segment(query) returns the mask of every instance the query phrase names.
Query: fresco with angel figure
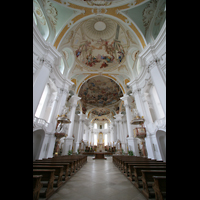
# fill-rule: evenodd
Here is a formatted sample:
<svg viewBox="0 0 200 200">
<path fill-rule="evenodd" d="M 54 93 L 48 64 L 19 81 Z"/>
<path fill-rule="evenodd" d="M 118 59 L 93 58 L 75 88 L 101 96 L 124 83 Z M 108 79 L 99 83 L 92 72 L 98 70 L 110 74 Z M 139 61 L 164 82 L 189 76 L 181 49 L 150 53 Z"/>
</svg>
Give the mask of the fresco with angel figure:
<svg viewBox="0 0 200 200">
<path fill-rule="evenodd" d="M 82 103 L 86 105 L 88 104 L 99 107 L 106 106 L 113 104 L 120 100 L 120 96 L 121 98 L 123 95 L 122 91 L 118 84 L 112 80 L 112 79 L 101 76 L 97 76 L 95 77 L 90 79 L 85 82 L 81 87 L 78 96 L 82 98 L 81 99 Z"/>
<path fill-rule="evenodd" d="M 80 44 L 78 49 L 74 52 L 79 61 L 84 64 L 90 67 L 98 67 L 99 69 L 104 68 L 118 64 L 120 64 L 124 58 L 125 54 L 124 48 L 123 47 L 120 41 L 115 39 L 111 41 L 111 42 L 105 39 L 105 40 L 101 39 L 101 37 L 98 41 L 92 41 L 94 40 L 88 41 L 89 40 L 84 41 Z"/>
</svg>

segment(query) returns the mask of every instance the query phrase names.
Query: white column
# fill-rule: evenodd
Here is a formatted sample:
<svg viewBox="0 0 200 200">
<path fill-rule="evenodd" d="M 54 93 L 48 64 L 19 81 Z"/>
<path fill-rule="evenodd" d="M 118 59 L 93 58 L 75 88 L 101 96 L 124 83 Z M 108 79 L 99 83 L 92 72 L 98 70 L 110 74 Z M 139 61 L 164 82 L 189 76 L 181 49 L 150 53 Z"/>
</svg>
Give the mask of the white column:
<svg viewBox="0 0 200 200">
<path fill-rule="evenodd" d="M 145 119 L 147 123 L 153 123 L 153 121 L 149 107 L 148 100 L 147 99 L 147 95 L 149 94 L 144 93 L 144 95 L 142 99 L 144 104 L 146 114 Z"/>
<path fill-rule="evenodd" d="M 152 80 L 155 87 L 161 104 L 164 112 L 166 116 L 166 87 L 165 80 L 163 76 L 162 72 L 159 66 L 159 60 L 156 60 L 150 64 L 149 67 Z"/>
<path fill-rule="evenodd" d="M 53 153 L 55 144 L 56 136 L 55 138 L 54 132 L 53 134 L 49 134 L 49 138 L 47 146 L 46 154 L 46 158 L 50 158 L 53 157 Z"/>
<path fill-rule="evenodd" d="M 128 132 L 129 137 L 133 137 L 133 131 L 130 123 L 132 119 L 131 118 L 131 108 L 130 110 L 131 98 L 129 97 L 130 96 L 125 94 L 124 96 L 119 99 L 122 99 L 124 102 L 124 106 L 126 110 L 126 117 Z"/>
<path fill-rule="evenodd" d="M 123 129 L 122 125 L 123 127 L 122 120 L 123 119 L 119 120 L 119 128 L 120 132 L 119 133 L 119 137 L 122 144 L 123 142 Z"/>
<path fill-rule="evenodd" d="M 119 120 L 118 122 L 115 118 L 116 128 L 116 140 L 117 142 L 120 138 L 119 137 Z"/>
<path fill-rule="evenodd" d="M 93 147 L 94 143 L 94 133 L 92 128 L 91 133 L 91 144 Z"/>
<path fill-rule="evenodd" d="M 129 137 L 127 138 L 129 150 L 130 148 L 133 152 L 135 156 L 139 156 L 139 154 L 137 144 L 137 140 L 138 139 L 134 138 L 133 134 L 133 130 L 130 123 L 132 119 L 131 118 L 131 108 L 130 110 L 131 99 L 128 94 L 127 96 L 126 93 L 124 96 L 119 99 L 122 99 L 124 102 L 124 106 L 126 110 L 127 127 L 128 129 Z"/>
<path fill-rule="evenodd" d="M 116 123 L 113 122 L 113 139 L 112 144 L 114 140 L 115 143 L 117 140 L 117 129 L 116 131 L 117 128 Z"/>
<path fill-rule="evenodd" d="M 49 116 L 49 120 L 48 118 L 49 123 L 54 123 L 55 118 L 56 120 L 55 112 L 59 98 L 59 96 L 57 95 L 54 100 L 52 104 L 52 106 Z"/>
<path fill-rule="evenodd" d="M 113 136 L 113 132 L 114 128 L 113 125 L 111 125 L 110 130 L 110 138 L 111 146 L 113 146 L 114 137 Z"/>
<path fill-rule="evenodd" d="M 91 142 L 92 145 L 91 141 L 93 139 L 91 138 L 92 136 L 92 132 L 91 134 L 92 130 L 92 125 L 89 125 L 89 136 L 88 143 L 89 147 Z"/>
<path fill-rule="evenodd" d="M 72 148 L 73 138 L 72 136 L 73 134 L 74 120 L 75 116 L 75 112 L 78 100 L 82 99 L 76 95 L 73 95 L 70 100 L 71 106 L 72 106 L 71 109 L 71 114 L 70 119 L 71 123 L 69 124 L 68 135 L 64 140 L 63 150 L 62 155 L 67 155 L 69 150 L 73 149 Z"/>
<path fill-rule="evenodd" d="M 59 88 L 59 96 L 60 96 L 56 112 L 55 112 L 57 117 L 57 115 L 61 115 L 64 105 L 65 106 L 67 98 L 68 98 L 69 94 L 68 90 L 65 88 Z"/>
<path fill-rule="evenodd" d="M 75 112 L 78 100 L 82 99 L 76 95 L 73 95 L 70 100 L 71 106 L 72 106 L 71 110 L 71 114 L 70 119 L 71 122 L 69 126 L 68 137 L 72 137 L 73 132 L 74 122 Z"/>
<path fill-rule="evenodd" d="M 83 138 L 84 125 L 85 115 L 86 114 L 81 114 L 83 113 L 77 115 L 79 115 L 79 126 L 77 140 L 75 150 L 76 153 L 78 148 L 79 148 L 79 144 Z M 79 151 L 80 153 L 80 148 Z"/>
<path fill-rule="evenodd" d="M 44 89 L 49 77 L 50 72 L 52 68 L 52 64 L 47 60 L 44 60 L 40 62 L 42 62 L 42 65 L 38 72 L 37 76 L 34 81 L 33 84 L 33 119 L 35 115 L 35 113 L 37 108 L 41 97 Z"/>
<path fill-rule="evenodd" d="M 143 108 L 143 105 L 141 104 L 143 104 L 141 99 L 139 95 L 139 91 L 141 90 L 135 90 L 132 94 L 133 98 L 134 96 L 135 101 L 139 116 L 145 116 Z"/>
<path fill-rule="evenodd" d="M 146 136 L 145 141 L 148 157 L 148 158 L 152 159 L 156 159 L 153 147 L 152 139 L 150 135 L 149 134 L 148 132 L 147 134 L 147 138 Z"/>
<path fill-rule="evenodd" d="M 47 145 L 49 137 L 49 134 L 45 133 L 44 139 L 42 145 L 39 155 L 39 158 L 37 159 L 42 159 L 47 157 L 45 157 L 46 153 Z"/>
</svg>

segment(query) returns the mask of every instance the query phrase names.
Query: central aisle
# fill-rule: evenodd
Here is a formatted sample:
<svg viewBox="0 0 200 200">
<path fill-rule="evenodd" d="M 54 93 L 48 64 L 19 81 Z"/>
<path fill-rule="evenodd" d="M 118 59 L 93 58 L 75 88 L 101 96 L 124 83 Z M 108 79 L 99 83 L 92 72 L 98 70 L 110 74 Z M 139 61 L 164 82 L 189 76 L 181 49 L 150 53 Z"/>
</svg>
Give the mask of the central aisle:
<svg viewBox="0 0 200 200">
<path fill-rule="evenodd" d="M 92 157 L 87 156 L 87 163 L 69 180 L 53 195 L 48 199 L 51 200 L 105 200 L 105 198 L 109 200 L 147 200 L 130 182 L 117 168 L 112 161 L 112 157 L 107 157 L 107 160 L 92 160 Z"/>
</svg>

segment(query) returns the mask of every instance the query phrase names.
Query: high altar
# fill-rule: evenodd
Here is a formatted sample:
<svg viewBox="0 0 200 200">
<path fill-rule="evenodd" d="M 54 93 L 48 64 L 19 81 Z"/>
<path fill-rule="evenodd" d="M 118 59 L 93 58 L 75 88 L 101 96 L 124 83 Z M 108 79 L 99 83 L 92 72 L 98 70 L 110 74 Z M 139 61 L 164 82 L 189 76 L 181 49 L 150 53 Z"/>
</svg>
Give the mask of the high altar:
<svg viewBox="0 0 200 200">
<path fill-rule="evenodd" d="M 101 131 L 98 135 L 97 142 L 97 152 L 101 152 L 104 151 L 104 143 L 103 134 Z"/>
</svg>

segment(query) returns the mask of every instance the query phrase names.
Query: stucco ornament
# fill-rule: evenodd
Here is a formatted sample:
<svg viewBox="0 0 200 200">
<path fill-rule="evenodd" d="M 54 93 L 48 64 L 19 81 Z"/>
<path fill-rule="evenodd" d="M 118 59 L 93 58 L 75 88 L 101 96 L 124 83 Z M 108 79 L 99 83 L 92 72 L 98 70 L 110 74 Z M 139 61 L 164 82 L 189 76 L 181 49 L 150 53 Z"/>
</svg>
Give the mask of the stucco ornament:
<svg viewBox="0 0 200 200">
<path fill-rule="evenodd" d="M 58 13 L 55 7 L 53 7 L 51 2 L 48 0 L 42 0 L 44 7 L 46 11 L 47 17 L 48 15 L 50 22 L 53 24 L 51 25 L 56 25 L 57 23 L 57 19 L 58 21 L 57 17 Z"/>
<path fill-rule="evenodd" d="M 157 4 L 157 0 L 151 0 L 150 2 L 144 10 L 143 13 L 143 23 L 145 27 L 146 31 L 147 30 L 154 15 L 155 9 L 156 11 Z"/>
</svg>

